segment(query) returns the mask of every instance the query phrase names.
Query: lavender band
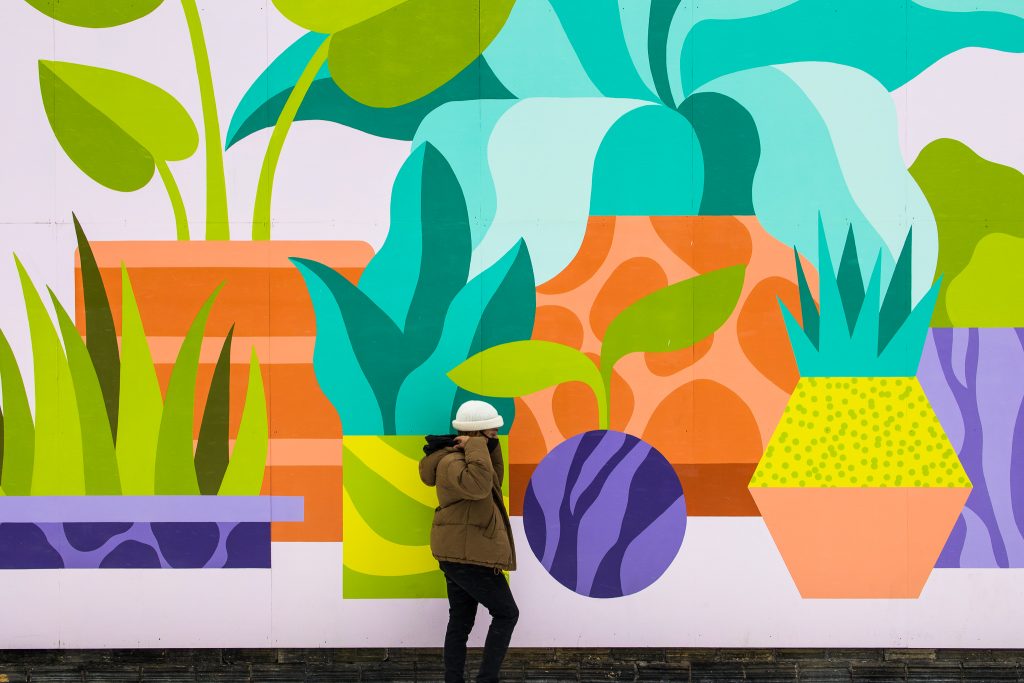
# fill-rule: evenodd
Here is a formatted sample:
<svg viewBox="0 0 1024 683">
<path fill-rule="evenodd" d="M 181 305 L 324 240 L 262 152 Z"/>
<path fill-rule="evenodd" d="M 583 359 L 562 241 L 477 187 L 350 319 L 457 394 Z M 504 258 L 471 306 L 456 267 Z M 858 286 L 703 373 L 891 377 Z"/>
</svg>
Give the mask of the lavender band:
<svg viewBox="0 0 1024 683">
<path fill-rule="evenodd" d="M 73 522 L 237 522 L 304 521 L 304 500 L 302 496 L 182 496 L 154 495 L 150 496 L 0 496 L 0 522 L 46 523 Z"/>
</svg>

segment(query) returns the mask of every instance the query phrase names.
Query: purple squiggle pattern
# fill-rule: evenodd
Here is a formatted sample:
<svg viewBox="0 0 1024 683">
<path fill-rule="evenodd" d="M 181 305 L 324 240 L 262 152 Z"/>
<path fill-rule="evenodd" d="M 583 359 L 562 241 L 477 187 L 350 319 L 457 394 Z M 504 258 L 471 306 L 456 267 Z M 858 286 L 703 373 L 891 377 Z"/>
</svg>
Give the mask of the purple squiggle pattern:
<svg viewBox="0 0 1024 683">
<path fill-rule="evenodd" d="M 1001 328 L 941 328 L 930 330 L 918 374 L 919 380 L 941 423 L 946 430 L 973 485 L 967 504 L 937 562 L 937 567 L 1001 568 L 1024 567 L 1024 330 Z"/>
</svg>

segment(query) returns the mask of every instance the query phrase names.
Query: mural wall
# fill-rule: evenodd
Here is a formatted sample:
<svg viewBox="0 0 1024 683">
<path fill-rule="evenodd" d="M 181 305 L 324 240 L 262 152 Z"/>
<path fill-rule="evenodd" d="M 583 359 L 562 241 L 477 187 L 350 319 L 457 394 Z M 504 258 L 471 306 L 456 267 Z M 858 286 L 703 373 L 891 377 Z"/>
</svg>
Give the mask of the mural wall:
<svg viewBox="0 0 1024 683">
<path fill-rule="evenodd" d="M 504 414 L 505 489 L 521 567 L 509 577 L 522 613 L 513 646 L 1024 646 L 1018 625 L 1024 586 L 1024 134 L 1014 122 L 1024 103 L 1024 0 L 719 0 L 391 0 L 375 3 L 17 0 L 0 8 L 3 107 L 0 190 L 0 585 L 11 619 L 0 620 L 4 647 L 440 646 L 447 613 L 444 582 L 427 544 L 436 496 L 417 476 L 424 434 L 443 432 L 462 401 L 483 397 Z"/>
</svg>

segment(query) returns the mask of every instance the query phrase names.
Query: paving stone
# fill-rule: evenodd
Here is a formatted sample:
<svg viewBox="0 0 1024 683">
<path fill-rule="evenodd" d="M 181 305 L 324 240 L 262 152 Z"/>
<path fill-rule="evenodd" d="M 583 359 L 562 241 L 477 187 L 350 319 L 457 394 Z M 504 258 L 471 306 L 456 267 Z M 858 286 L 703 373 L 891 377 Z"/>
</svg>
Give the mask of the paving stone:
<svg viewBox="0 0 1024 683">
<path fill-rule="evenodd" d="M 28 671 L 28 679 L 34 683 L 82 683 L 84 680 L 84 675 L 82 671 L 72 670 L 62 666 L 33 666 Z"/>
<path fill-rule="evenodd" d="M 745 678 L 742 664 L 721 662 L 691 662 L 690 679 L 693 683 L 716 683 L 726 681 L 743 681 Z"/>
<path fill-rule="evenodd" d="M 181 683 L 186 681 L 193 682 L 197 680 L 197 672 L 194 667 L 177 665 L 175 666 L 152 665 L 142 667 L 142 671 L 141 680 L 147 683 Z"/>
<path fill-rule="evenodd" d="M 253 680 L 249 666 L 240 666 L 222 667 L 218 669 L 205 669 L 199 668 L 196 672 L 196 681 L 199 683 L 251 683 Z"/>
<path fill-rule="evenodd" d="M 762 683 L 792 683 L 799 680 L 797 664 L 793 663 L 746 663 L 743 667 L 746 680 Z"/>
<path fill-rule="evenodd" d="M 959 663 L 937 662 L 929 665 L 908 664 L 907 669 L 907 680 L 921 682 L 925 681 L 937 683 L 960 683 L 962 680 L 962 671 Z"/>
<path fill-rule="evenodd" d="M 826 662 L 815 661 L 810 663 L 798 663 L 798 680 L 802 683 L 849 683 L 852 679 L 849 667 L 843 662 L 830 663 Z"/>
<path fill-rule="evenodd" d="M 251 676 L 253 681 L 258 681 L 261 683 L 302 683 L 306 680 L 306 665 L 301 663 L 294 663 L 292 664 L 254 664 L 251 668 Z"/>
<path fill-rule="evenodd" d="M 113 668 L 99 666 L 95 667 L 89 667 L 84 670 L 84 680 L 88 683 L 113 683 L 130 682 L 137 683 L 141 680 L 141 668 L 125 667 Z"/>
<path fill-rule="evenodd" d="M 1001 664 L 989 662 L 964 662 L 962 668 L 963 681 L 988 681 L 997 682 L 1021 680 L 1021 670 L 1016 664 Z"/>
<path fill-rule="evenodd" d="M 904 665 L 895 663 L 889 664 L 861 663 L 856 663 L 850 666 L 851 677 L 854 682 L 873 681 L 879 682 L 906 681 L 906 669 Z"/>
</svg>

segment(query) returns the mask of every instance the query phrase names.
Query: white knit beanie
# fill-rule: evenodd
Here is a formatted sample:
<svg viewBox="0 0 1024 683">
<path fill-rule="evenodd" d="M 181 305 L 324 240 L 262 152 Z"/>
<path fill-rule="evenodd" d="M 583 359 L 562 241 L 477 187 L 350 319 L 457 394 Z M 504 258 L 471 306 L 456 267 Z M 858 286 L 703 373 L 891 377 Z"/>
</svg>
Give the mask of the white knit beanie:
<svg viewBox="0 0 1024 683">
<path fill-rule="evenodd" d="M 483 401 L 471 400 L 462 404 L 457 410 L 456 419 L 451 422 L 456 430 L 469 432 L 474 431 L 480 431 L 503 427 L 503 419 L 492 405 Z"/>
</svg>

